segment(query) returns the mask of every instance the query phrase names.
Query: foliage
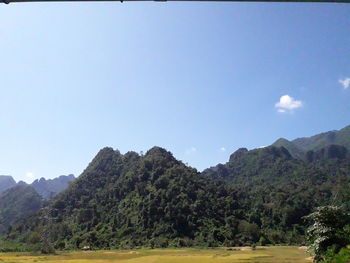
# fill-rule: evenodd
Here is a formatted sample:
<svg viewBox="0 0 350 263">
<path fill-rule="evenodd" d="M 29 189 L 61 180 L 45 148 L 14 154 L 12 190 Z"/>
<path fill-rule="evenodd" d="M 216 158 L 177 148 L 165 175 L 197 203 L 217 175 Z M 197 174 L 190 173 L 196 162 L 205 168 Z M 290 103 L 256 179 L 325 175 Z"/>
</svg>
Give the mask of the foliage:
<svg viewBox="0 0 350 263">
<path fill-rule="evenodd" d="M 46 209 L 50 210 L 51 227 L 49 237 L 56 249 L 73 249 L 88 246 L 94 249 L 102 248 L 106 249 L 140 247 L 179 247 L 202 246 L 208 247 L 264 244 L 302 244 L 306 226 L 302 216 L 310 214 L 316 207 L 334 202 L 344 203 L 350 200 L 348 193 L 350 161 L 346 159 L 325 159 L 308 162 L 293 158 L 285 148 L 269 147 L 249 151 L 243 148 L 231 155 L 229 162 L 206 170 L 201 173 L 177 160 L 164 149 L 155 146 L 144 155 L 140 155 L 134 152 L 123 154 L 110 148 L 103 148 L 85 170 L 67 189 L 48 203 Z M 44 208 L 38 214 L 23 221 L 12 228 L 7 235 L 7 239 L 34 244 L 45 231 Z"/>
<path fill-rule="evenodd" d="M 5 233 L 9 227 L 19 220 L 28 216 L 38 211 L 43 203 L 41 198 L 32 187 L 23 185 L 14 187 L 7 190 L 0 195 L 0 234 Z"/>
<path fill-rule="evenodd" d="M 350 262 L 350 249 L 344 248 L 343 248 L 337 253 L 336 254 L 333 248 L 329 248 L 331 249 L 328 249 L 324 256 L 324 260 L 321 262 L 328 263 L 346 263 Z"/>
<path fill-rule="evenodd" d="M 265 238 L 266 243 L 278 244 L 282 243 L 303 244 L 306 223 L 302 217 L 309 214 L 317 207 L 332 203 L 341 204 L 349 203 L 350 197 L 349 193 L 350 165 L 349 159 L 328 159 L 309 162 L 293 158 L 284 147 L 266 147 L 265 148 L 248 151 L 242 148 L 230 156 L 230 162 L 205 170 L 202 174 L 208 177 L 224 180 L 232 186 L 238 198 L 240 207 L 247 221 L 258 226 L 260 230 L 260 236 Z"/>
<path fill-rule="evenodd" d="M 307 237 L 309 242 L 310 248 L 314 255 L 315 261 L 319 261 L 325 259 L 327 252 L 332 251 L 332 253 L 336 253 L 340 251 L 340 249 L 346 247 L 346 245 L 350 243 L 350 218 L 349 214 L 343 211 L 340 207 L 336 206 L 325 206 L 321 207 L 318 207 L 315 212 L 306 217 L 314 223 L 307 229 Z"/>
</svg>

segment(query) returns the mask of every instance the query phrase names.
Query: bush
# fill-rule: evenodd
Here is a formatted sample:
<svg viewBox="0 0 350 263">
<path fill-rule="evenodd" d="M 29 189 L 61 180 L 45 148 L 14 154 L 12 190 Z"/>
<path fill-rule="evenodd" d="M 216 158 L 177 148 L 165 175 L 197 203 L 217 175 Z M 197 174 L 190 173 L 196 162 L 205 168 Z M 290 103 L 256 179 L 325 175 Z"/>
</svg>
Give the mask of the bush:
<svg viewBox="0 0 350 263">
<path fill-rule="evenodd" d="M 343 211 L 340 207 L 334 206 L 326 206 L 317 208 L 315 212 L 311 214 L 306 218 L 312 220 L 313 224 L 309 228 L 307 232 L 307 236 L 309 243 L 310 248 L 314 255 L 315 262 L 323 261 L 327 258 L 332 257 L 332 254 L 336 254 L 350 242 L 349 237 L 349 229 L 348 224 L 350 223 L 349 214 Z"/>
<path fill-rule="evenodd" d="M 344 248 L 339 251 L 339 253 L 335 253 L 334 248 L 330 248 L 325 254 L 324 258 L 325 258 L 323 262 L 326 263 L 346 263 L 350 262 L 350 249 L 346 249 Z"/>
</svg>

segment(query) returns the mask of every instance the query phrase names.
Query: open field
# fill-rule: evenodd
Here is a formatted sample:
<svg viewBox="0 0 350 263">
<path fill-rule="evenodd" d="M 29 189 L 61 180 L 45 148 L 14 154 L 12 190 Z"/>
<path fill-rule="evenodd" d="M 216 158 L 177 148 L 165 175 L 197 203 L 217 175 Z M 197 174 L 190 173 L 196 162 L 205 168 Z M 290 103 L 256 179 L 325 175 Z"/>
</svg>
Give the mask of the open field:
<svg viewBox="0 0 350 263">
<path fill-rule="evenodd" d="M 28 263 L 37 262 L 60 263 L 150 263 L 234 263 L 238 262 L 242 263 L 246 262 L 255 263 L 307 263 L 311 262 L 304 250 L 297 247 L 284 247 L 258 247 L 255 251 L 248 248 L 244 249 L 230 251 L 225 249 L 158 249 L 122 250 L 74 252 L 60 252 L 56 255 L 45 256 L 39 255 L 35 255 L 28 253 L 0 253 L 0 263 Z"/>
</svg>

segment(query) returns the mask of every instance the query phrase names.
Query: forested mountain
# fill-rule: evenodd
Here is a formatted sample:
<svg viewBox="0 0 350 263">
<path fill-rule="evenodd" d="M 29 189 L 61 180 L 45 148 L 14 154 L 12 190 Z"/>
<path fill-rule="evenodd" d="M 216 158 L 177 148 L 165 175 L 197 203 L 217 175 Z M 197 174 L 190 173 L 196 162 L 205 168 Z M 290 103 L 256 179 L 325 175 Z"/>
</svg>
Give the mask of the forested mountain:
<svg viewBox="0 0 350 263">
<path fill-rule="evenodd" d="M 264 230 L 269 239 L 274 239 L 282 243 L 285 239 L 297 240 L 304 231 L 304 224 L 303 217 L 313 211 L 315 207 L 332 203 L 340 203 L 349 197 L 350 177 L 350 160 L 341 156 L 332 156 L 332 158 L 314 158 L 308 162 L 294 158 L 290 154 L 284 147 L 271 147 L 249 151 L 241 149 L 231 155 L 229 162 L 203 171 L 203 175 L 213 178 L 220 178 L 233 186 L 245 213 L 248 217 L 250 222 L 258 225 L 260 229 Z M 316 155 L 325 151 L 321 149 Z"/>
<path fill-rule="evenodd" d="M 337 145 L 344 146 L 350 152 L 350 125 L 338 131 L 334 130 L 319 134 L 309 137 L 300 138 L 290 141 L 283 138 L 278 139 L 275 143 L 271 145 L 279 147 L 283 146 L 295 157 L 300 158 L 304 158 L 308 151 L 318 151 L 328 146 L 333 145 Z"/>
<path fill-rule="evenodd" d="M 0 176 L 0 189 L 4 189 L 4 191 L 0 191 L 0 234 L 5 233 L 7 229 L 19 220 L 25 218 L 31 214 L 40 210 L 42 202 L 42 198 L 47 200 L 52 198 L 60 192 L 67 188 L 70 182 L 76 178 L 72 174 L 67 176 L 63 176 L 53 179 L 46 180 L 43 178 L 36 180 L 31 184 L 29 185 L 22 181 L 16 183 L 14 179 L 10 176 Z"/>
<path fill-rule="evenodd" d="M 69 183 L 75 179 L 74 175 L 71 174 L 66 176 L 62 175 L 56 178 L 47 180 L 44 178 L 39 179 L 41 180 L 35 180 L 31 185 L 38 193 L 40 195 L 45 199 L 50 199 L 57 195 L 59 193 L 64 190 L 68 187 Z"/>
<path fill-rule="evenodd" d="M 188 167 L 174 158 L 170 152 L 158 147 L 154 147 L 147 152 L 145 156 L 140 156 L 134 152 L 129 152 L 124 155 L 110 148 L 105 148 L 100 151 L 80 177 L 73 182 L 68 189 L 57 196 L 50 204 L 51 214 L 54 219 L 51 235 L 57 246 L 78 247 L 87 244 L 97 247 L 128 247 L 137 245 L 164 246 L 172 245 L 177 246 L 189 244 L 217 244 L 218 240 L 223 242 L 234 234 L 234 217 L 236 203 L 234 194 L 227 189 L 224 184 L 201 176 L 195 169 Z M 27 222 L 12 230 L 11 237 L 22 234 L 29 230 L 35 229 L 34 233 L 41 230 L 44 223 L 36 220 Z"/>
<path fill-rule="evenodd" d="M 326 154 L 334 150 L 321 150 L 307 161 L 294 158 L 285 147 L 270 147 L 249 151 L 243 148 L 232 154 L 228 162 L 206 170 L 201 174 L 196 170 L 175 159 L 171 153 L 159 147 L 154 147 L 143 156 L 133 152 L 123 154 L 110 148 L 103 148 L 85 170 L 67 189 L 52 200 L 45 211 L 49 211 L 51 222 L 49 227 L 52 240 L 57 248 L 75 248 L 87 245 L 97 248 L 131 247 L 144 245 L 153 247 L 202 245 L 206 246 L 229 245 L 247 245 L 258 242 L 262 244 L 271 243 L 299 244 L 303 242 L 305 223 L 302 218 L 319 205 L 341 202 L 348 198 L 350 174 L 350 160 L 341 155 Z M 40 214 L 13 227 L 8 235 L 10 239 L 30 241 L 32 236 L 38 236 L 48 223 L 41 220 L 44 210 Z"/>
<path fill-rule="evenodd" d="M 0 176 L 0 194 L 4 191 L 12 187 L 16 186 L 16 182 L 15 181 L 11 176 L 1 175 Z"/>
<path fill-rule="evenodd" d="M 27 217 L 36 212 L 38 212 L 41 207 L 42 203 L 42 199 L 37 193 L 31 186 L 23 186 L 16 186 L 9 189 L 0 194 L 0 234 L 5 233 L 9 227 L 19 220 Z"/>
</svg>

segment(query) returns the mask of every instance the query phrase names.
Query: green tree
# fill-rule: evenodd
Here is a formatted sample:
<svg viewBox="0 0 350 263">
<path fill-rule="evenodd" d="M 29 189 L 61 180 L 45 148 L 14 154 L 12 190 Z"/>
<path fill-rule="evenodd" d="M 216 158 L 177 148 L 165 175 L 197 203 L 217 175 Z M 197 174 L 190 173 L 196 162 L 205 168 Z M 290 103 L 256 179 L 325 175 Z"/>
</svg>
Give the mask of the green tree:
<svg viewBox="0 0 350 263">
<path fill-rule="evenodd" d="M 347 230 L 347 225 L 350 221 L 349 218 L 349 214 L 343 211 L 340 207 L 336 206 L 324 206 L 322 207 L 318 207 L 315 212 L 306 217 L 314 223 L 310 226 L 307 231 L 307 237 L 309 244 L 310 249 L 314 256 L 314 261 L 319 262 L 325 258 L 325 254 L 327 250 L 332 249 L 334 253 L 339 252 L 341 248 L 345 247 L 349 242 L 349 234 Z"/>
</svg>

